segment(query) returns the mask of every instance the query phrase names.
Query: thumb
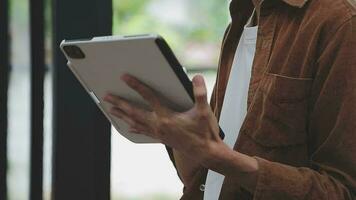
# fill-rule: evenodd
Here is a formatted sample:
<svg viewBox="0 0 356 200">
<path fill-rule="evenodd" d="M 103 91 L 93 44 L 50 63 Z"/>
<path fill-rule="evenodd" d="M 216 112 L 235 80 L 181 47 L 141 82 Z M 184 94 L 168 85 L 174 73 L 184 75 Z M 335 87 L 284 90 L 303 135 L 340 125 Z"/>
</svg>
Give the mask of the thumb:
<svg viewBox="0 0 356 200">
<path fill-rule="evenodd" d="M 208 107 L 207 96 L 207 90 L 204 79 L 202 75 L 195 75 L 192 81 L 193 83 L 193 89 L 194 93 L 195 103 L 198 109 L 206 108 L 207 105 Z"/>
</svg>

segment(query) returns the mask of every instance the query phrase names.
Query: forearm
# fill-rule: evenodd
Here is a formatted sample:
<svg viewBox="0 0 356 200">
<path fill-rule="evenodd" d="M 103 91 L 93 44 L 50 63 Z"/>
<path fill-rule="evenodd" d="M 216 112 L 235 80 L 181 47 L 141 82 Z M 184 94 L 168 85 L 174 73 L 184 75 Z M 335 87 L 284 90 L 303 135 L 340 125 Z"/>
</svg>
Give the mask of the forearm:
<svg viewBox="0 0 356 200">
<path fill-rule="evenodd" d="M 204 166 L 221 174 L 227 177 L 237 180 L 240 184 L 239 186 L 243 188 L 252 193 L 255 191 L 259 169 L 257 160 L 255 158 L 242 154 L 231 149 L 226 145 L 222 141 L 222 143 L 214 145 L 213 147 L 208 148 L 208 153 L 209 155 L 207 160 L 203 162 Z"/>
</svg>

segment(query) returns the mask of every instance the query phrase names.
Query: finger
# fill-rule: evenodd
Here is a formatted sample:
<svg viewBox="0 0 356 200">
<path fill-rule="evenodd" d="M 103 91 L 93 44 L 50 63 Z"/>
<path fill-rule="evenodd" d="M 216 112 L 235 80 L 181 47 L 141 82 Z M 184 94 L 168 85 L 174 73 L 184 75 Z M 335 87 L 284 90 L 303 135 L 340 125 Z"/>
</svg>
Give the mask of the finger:
<svg viewBox="0 0 356 200">
<path fill-rule="evenodd" d="M 140 94 L 154 109 L 158 108 L 160 106 L 160 102 L 159 99 L 153 90 L 143 83 L 131 75 L 126 74 L 121 77 L 123 81 L 125 81 L 126 84 Z"/>
<path fill-rule="evenodd" d="M 128 132 L 133 133 L 140 134 L 140 131 L 134 128 L 132 128 L 130 127 L 128 131 Z"/>
<path fill-rule="evenodd" d="M 134 120 L 132 120 L 126 113 L 121 110 L 117 108 L 111 108 L 110 110 L 110 114 L 111 114 L 116 117 L 124 121 L 125 122 L 130 126 L 136 125 L 135 124 Z"/>
<path fill-rule="evenodd" d="M 144 130 L 136 128 L 130 127 L 128 131 L 128 132 L 137 134 L 141 134 L 148 135 L 144 133 L 146 133 L 146 130 Z"/>
<path fill-rule="evenodd" d="M 144 125 L 132 118 L 127 114 L 123 111 L 117 108 L 112 108 L 110 111 L 111 114 L 118 118 L 122 120 L 130 126 L 130 129 L 140 130 L 141 131 L 146 129 Z"/>
<path fill-rule="evenodd" d="M 207 96 L 207 91 L 205 83 L 203 76 L 199 75 L 197 75 L 193 78 L 192 83 L 193 81 L 193 88 L 195 100 L 195 103 L 198 109 L 206 109 L 207 105 L 208 107 Z"/>
<path fill-rule="evenodd" d="M 110 103 L 115 107 L 125 112 L 125 114 L 132 118 L 133 118 L 143 124 L 145 124 L 149 123 L 150 116 L 150 112 L 147 111 L 137 107 L 133 105 L 126 100 L 117 96 L 109 94 L 103 99 L 106 101 Z"/>
</svg>

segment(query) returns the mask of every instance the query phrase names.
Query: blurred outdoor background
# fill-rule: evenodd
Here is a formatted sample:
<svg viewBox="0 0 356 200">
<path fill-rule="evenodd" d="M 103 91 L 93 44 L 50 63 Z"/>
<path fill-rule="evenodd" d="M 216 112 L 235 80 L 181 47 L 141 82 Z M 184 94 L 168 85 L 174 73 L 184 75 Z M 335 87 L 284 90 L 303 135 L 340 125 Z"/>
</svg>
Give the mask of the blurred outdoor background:
<svg viewBox="0 0 356 200">
<path fill-rule="evenodd" d="M 163 36 L 168 42 L 183 66 L 187 67 L 190 78 L 199 72 L 204 75 L 208 84 L 210 94 L 215 80 L 221 41 L 225 28 L 229 22 L 228 7 L 229 0 L 113 0 L 113 34 L 126 34 L 157 33 Z M 29 54 L 29 2 L 25 0 L 11 0 L 11 37 L 12 41 L 11 54 L 12 69 L 9 92 L 9 136 L 8 140 L 9 164 L 9 200 L 23 200 L 28 198 L 29 178 L 29 120 L 30 106 L 28 101 L 30 85 L 29 68 L 30 59 Z M 152 145 L 137 145 L 128 141 L 113 130 L 112 137 L 112 161 L 111 174 L 112 200 L 170 200 L 177 199 L 182 193 L 182 186 L 163 146 L 158 144 Z M 44 187 L 46 199 L 50 199 L 51 187 L 51 174 L 52 134 L 51 130 L 52 102 L 52 78 L 51 74 L 52 66 L 51 50 L 58 47 L 51 47 L 51 32 L 46 31 L 46 58 L 47 70 L 45 84 L 45 108 Z M 50 31 L 51 23 L 51 12 L 50 8 L 51 2 L 47 0 L 46 11 L 46 29 Z"/>
</svg>

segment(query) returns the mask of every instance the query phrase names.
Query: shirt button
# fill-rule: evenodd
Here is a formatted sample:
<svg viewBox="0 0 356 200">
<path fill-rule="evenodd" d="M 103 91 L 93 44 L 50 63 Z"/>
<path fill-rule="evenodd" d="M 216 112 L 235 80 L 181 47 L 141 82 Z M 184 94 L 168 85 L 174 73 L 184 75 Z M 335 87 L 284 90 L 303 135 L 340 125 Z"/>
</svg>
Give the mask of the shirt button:
<svg viewBox="0 0 356 200">
<path fill-rule="evenodd" d="M 205 184 L 201 184 L 199 188 L 200 190 L 200 191 L 204 192 L 205 190 Z"/>
</svg>

